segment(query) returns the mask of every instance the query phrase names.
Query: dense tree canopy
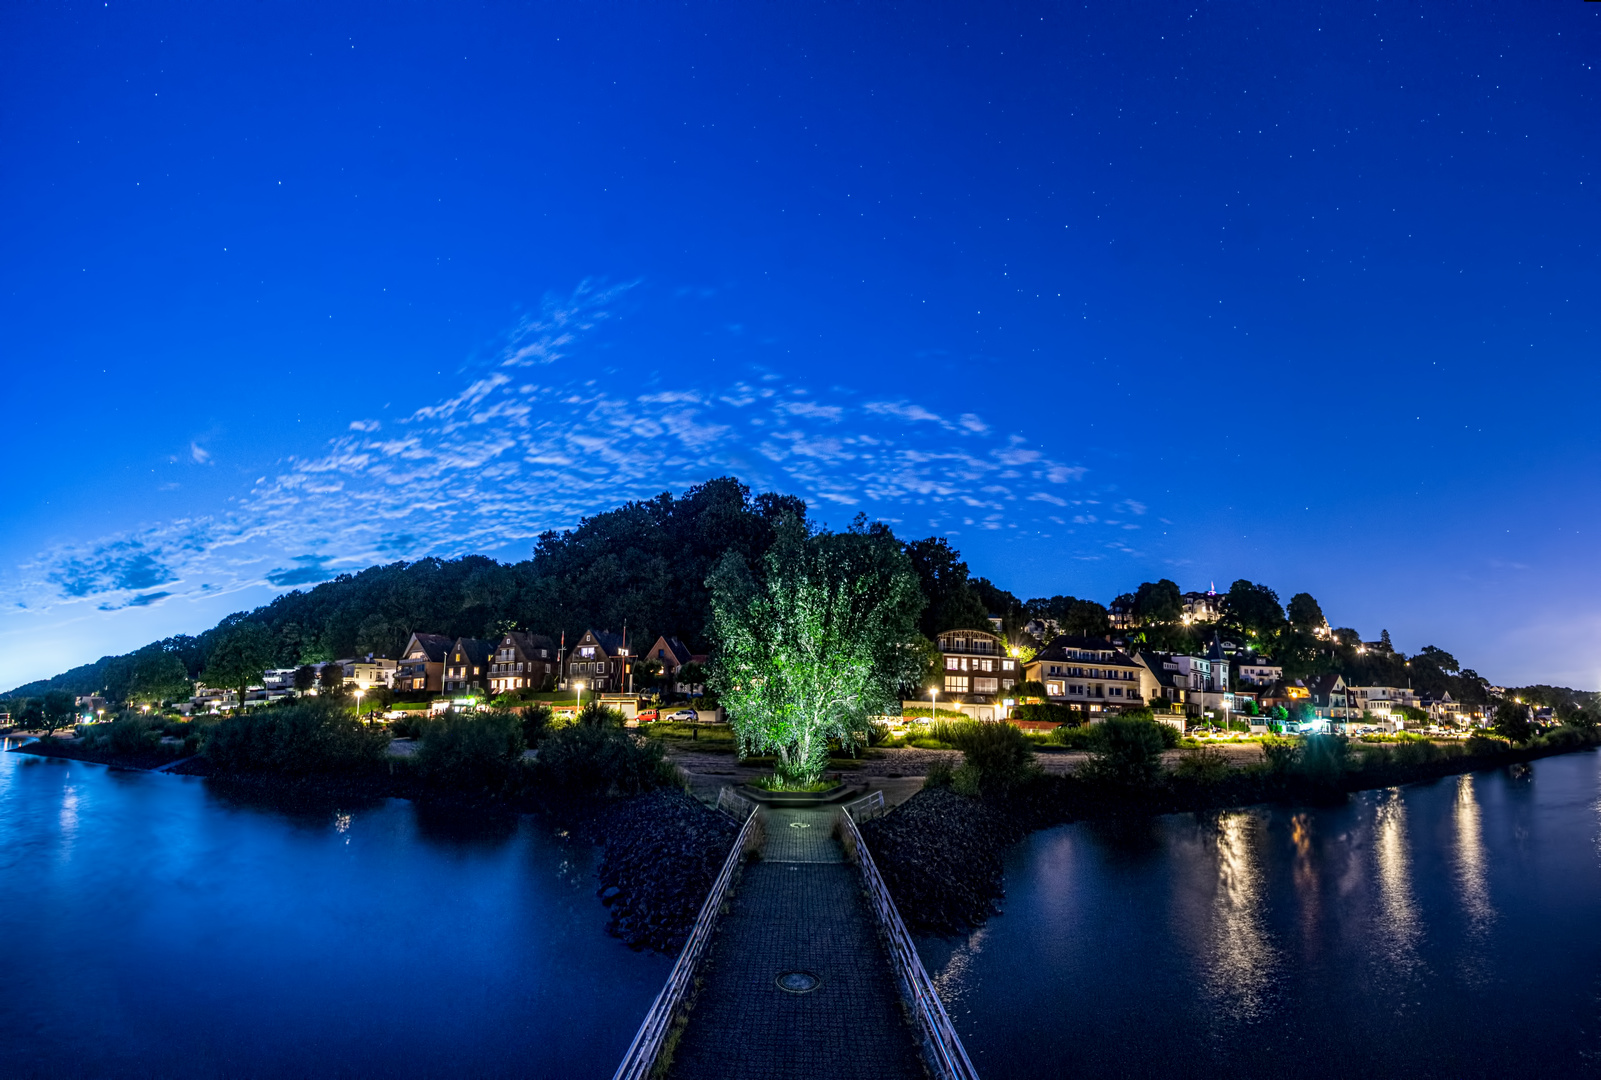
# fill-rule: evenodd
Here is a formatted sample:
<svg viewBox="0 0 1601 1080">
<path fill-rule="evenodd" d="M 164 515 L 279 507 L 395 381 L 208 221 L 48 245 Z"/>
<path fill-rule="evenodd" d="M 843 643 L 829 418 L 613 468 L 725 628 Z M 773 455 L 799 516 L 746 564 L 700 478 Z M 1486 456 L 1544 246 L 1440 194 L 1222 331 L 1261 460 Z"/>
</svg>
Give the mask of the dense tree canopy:
<svg viewBox="0 0 1601 1080">
<path fill-rule="evenodd" d="M 1276 634 L 1286 620 L 1277 593 L 1268 587 L 1240 579 L 1232 584 L 1223 602 L 1225 621 L 1230 625 L 1265 638 Z"/>
<path fill-rule="evenodd" d="M 1135 592 L 1135 612 L 1141 621 L 1148 624 L 1177 622 L 1183 614 L 1182 593 L 1176 583 L 1164 578 L 1156 582 L 1143 582 Z"/>
<path fill-rule="evenodd" d="M 778 777 L 787 783 L 815 783 L 828 762 L 828 739 L 850 743 L 867 728 L 867 716 L 889 710 L 916 662 L 917 619 L 925 603 L 908 554 L 886 529 L 858 521 L 847 533 L 811 533 L 803 521 L 792 517 L 781 529 L 776 541 L 755 568 L 735 551 L 727 554 L 711 577 L 714 649 L 712 682 L 746 753 L 776 753 Z"/>
</svg>

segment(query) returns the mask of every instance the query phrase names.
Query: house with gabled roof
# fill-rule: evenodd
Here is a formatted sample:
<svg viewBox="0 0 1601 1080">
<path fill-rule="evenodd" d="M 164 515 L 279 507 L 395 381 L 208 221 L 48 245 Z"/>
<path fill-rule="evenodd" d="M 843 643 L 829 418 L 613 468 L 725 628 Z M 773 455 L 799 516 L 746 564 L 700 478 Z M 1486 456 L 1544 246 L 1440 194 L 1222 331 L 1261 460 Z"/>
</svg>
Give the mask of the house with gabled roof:
<svg viewBox="0 0 1601 1080">
<path fill-rule="evenodd" d="M 566 661 L 566 679 L 569 688 L 582 681 L 585 688 L 595 693 L 619 693 L 627 689 L 626 640 L 621 634 L 591 629 L 587 631 L 573 647 Z"/>
<path fill-rule="evenodd" d="M 487 662 L 486 681 L 489 692 L 496 695 L 521 690 L 543 691 L 554 688 L 560 676 L 561 663 L 556 644 L 550 637 L 518 631 L 508 631 L 494 644 Z"/>
<path fill-rule="evenodd" d="M 442 688 L 445 659 L 453 644 L 451 639 L 443 635 L 418 633 L 413 632 L 399 659 L 395 677 L 395 689 L 400 692 L 439 692 Z"/>
<path fill-rule="evenodd" d="M 1055 703 L 1081 706 L 1091 712 L 1142 707 L 1144 700 L 1140 663 L 1117 647 L 1108 638 L 1064 635 L 1055 638 L 1023 667 L 1024 679 L 1045 685 L 1048 699 Z"/>
<path fill-rule="evenodd" d="M 488 664 L 494 648 L 494 642 L 466 637 L 460 637 L 454 642 L 447 656 L 443 678 L 443 689 L 445 693 L 460 694 L 483 688 L 486 684 Z"/>
</svg>

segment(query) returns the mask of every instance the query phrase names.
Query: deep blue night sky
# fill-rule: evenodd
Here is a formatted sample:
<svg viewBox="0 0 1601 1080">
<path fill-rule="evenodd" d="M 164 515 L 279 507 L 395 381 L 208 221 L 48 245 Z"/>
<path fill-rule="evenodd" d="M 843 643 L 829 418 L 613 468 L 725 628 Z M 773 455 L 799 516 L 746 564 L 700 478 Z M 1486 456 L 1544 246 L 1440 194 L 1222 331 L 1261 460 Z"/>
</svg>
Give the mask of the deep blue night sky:
<svg viewBox="0 0 1601 1080">
<path fill-rule="evenodd" d="M 1601 686 L 1597 402 L 1601 4 L 654 5 L 53 3 L 0 11 L 0 307 L 11 476 L 0 560 L 0 685 L 11 685 L 175 632 L 193 632 L 290 586 L 377 561 L 470 551 L 525 558 L 533 535 L 621 501 L 723 474 L 803 495 L 831 525 L 864 511 L 908 535 L 949 534 L 978 572 L 1019 593 L 1110 597 L 1160 575 L 1193 589 L 1245 577 L 1317 596 L 1333 624 L 1447 649 L 1494 681 Z"/>
</svg>

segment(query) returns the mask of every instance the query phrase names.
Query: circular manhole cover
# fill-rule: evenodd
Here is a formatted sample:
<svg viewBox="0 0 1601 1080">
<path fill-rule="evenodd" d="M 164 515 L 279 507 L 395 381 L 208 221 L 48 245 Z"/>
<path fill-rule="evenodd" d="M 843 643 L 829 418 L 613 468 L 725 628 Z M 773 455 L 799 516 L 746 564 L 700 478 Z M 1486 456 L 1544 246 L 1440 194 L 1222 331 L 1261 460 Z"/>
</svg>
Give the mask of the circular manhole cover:
<svg viewBox="0 0 1601 1080">
<path fill-rule="evenodd" d="M 775 981 L 780 988 L 790 993 L 805 993 L 817 988 L 821 982 L 820 978 L 811 973 L 803 971 L 791 971 L 780 974 Z"/>
<path fill-rule="evenodd" d="M 806 829 L 811 827 L 809 823 L 802 821 L 794 821 L 789 823 L 789 827 L 795 829 Z"/>
</svg>

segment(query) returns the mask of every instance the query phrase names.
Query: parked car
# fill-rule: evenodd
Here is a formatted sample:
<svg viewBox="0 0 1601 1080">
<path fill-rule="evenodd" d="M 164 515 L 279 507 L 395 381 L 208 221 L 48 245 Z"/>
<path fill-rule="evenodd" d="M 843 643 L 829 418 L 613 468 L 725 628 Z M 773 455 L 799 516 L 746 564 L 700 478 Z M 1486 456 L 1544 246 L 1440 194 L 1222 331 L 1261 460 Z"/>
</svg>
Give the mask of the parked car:
<svg viewBox="0 0 1601 1080">
<path fill-rule="evenodd" d="M 666 719 L 671 722 L 698 722 L 699 716 L 698 711 L 694 709 L 682 709 L 668 716 Z"/>
</svg>

